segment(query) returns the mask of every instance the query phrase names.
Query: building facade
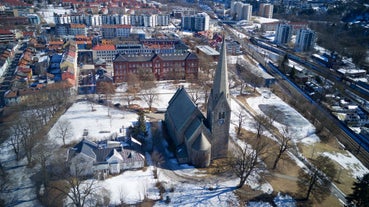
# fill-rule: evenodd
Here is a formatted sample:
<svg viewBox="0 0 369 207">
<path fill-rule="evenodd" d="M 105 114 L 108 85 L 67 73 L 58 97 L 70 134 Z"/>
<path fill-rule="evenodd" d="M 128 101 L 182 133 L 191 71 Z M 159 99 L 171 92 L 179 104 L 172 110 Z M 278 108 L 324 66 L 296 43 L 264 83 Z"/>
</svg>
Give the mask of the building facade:
<svg viewBox="0 0 369 207">
<path fill-rule="evenodd" d="M 76 36 L 77 35 L 85 35 L 87 34 L 87 30 L 86 25 L 82 24 L 70 24 L 70 25 L 68 33 L 70 35 Z"/>
<path fill-rule="evenodd" d="M 211 161 L 219 158 L 226 157 L 228 152 L 230 117 L 231 113 L 230 100 L 230 96 L 228 86 L 228 76 L 226 50 L 225 42 L 223 41 L 220 59 L 217 67 L 213 84 L 208 101 L 207 112 L 207 117 L 204 116 L 196 104 L 192 100 L 184 88 L 179 88 L 170 101 L 165 116 L 165 125 L 168 133 L 172 141 L 176 148 L 176 157 L 180 163 L 189 163 L 197 167 L 205 167 L 209 166 Z"/>
<path fill-rule="evenodd" d="M 209 26 L 210 18 L 208 14 L 204 13 L 200 13 L 195 15 L 190 16 L 186 16 L 182 17 L 182 30 L 198 31 L 202 31 L 209 30 Z"/>
<path fill-rule="evenodd" d="M 262 3 L 261 5 L 260 3 L 259 12 L 259 16 L 267 18 L 272 18 L 273 16 L 273 12 L 274 6 L 271 4 L 266 3 Z"/>
<path fill-rule="evenodd" d="M 280 23 L 278 25 L 276 29 L 275 42 L 276 44 L 280 44 L 281 45 L 289 43 L 291 39 L 292 33 L 292 26 L 288 24 Z"/>
<path fill-rule="evenodd" d="M 143 72 L 148 72 L 153 73 L 157 80 L 159 80 L 197 78 L 198 74 L 198 58 L 195 54 L 189 53 L 180 53 L 160 54 L 156 54 L 153 53 L 149 54 L 118 54 L 113 62 L 114 78 L 114 82 L 118 83 L 122 82 L 126 82 L 129 74 L 139 74 Z"/>
<path fill-rule="evenodd" d="M 231 14 L 232 18 L 238 21 L 241 20 L 245 20 L 249 21 L 251 20 L 252 12 L 252 5 L 243 3 L 239 1 L 233 1 L 231 4 Z"/>
<path fill-rule="evenodd" d="M 94 61 L 100 59 L 104 60 L 108 63 L 112 63 L 114 58 L 117 53 L 114 45 L 97 45 L 92 48 L 93 59 Z"/>
<path fill-rule="evenodd" d="M 128 37 L 130 34 L 131 30 L 131 26 L 129 25 L 103 25 L 101 28 L 103 38 L 108 39 L 112 39 L 118 37 Z"/>
<path fill-rule="evenodd" d="M 294 47 L 295 51 L 300 52 L 308 52 L 313 50 L 315 42 L 315 36 L 316 38 L 315 32 L 309 29 L 301 29 L 297 32 L 295 45 Z"/>
<path fill-rule="evenodd" d="M 105 14 L 101 15 L 97 14 L 54 14 L 54 20 L 55 24 L 84 24 L 89 27 L 92 26 L 94 27 L 104 25 L 123 25 L 142 26 L 147 27 L 164 26 L 168 26 L 170 22 L 170 18 L 169 14 L 131 14 L 133 15 L 125 14 Z"/>
</svg>

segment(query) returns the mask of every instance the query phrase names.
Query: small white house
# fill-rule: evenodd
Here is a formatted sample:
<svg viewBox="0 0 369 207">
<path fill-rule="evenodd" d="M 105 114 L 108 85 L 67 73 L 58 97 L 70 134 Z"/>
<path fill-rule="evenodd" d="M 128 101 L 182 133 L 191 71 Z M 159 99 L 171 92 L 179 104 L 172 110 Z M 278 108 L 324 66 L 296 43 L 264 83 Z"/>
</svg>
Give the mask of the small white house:
<svg viewBox="0 0 369 207">
<path fill-rule="evenodd" d="M 90 175 L 103 173 L 118 174 L 124 170 L 137 169 L 144 167 L 145 163 L 145 158 L 140 152 L 130 149 L 123 147 L 123 143 L 119 146 L 115 143 L 114 145 L 106 144 L 98 144 L 87 139 L 83 139 L 83 140 L 72 148 L 68 149 L 68 160 L 70 164 L 70 170 L 71 174 L 76 175 Z"/>
</svg>

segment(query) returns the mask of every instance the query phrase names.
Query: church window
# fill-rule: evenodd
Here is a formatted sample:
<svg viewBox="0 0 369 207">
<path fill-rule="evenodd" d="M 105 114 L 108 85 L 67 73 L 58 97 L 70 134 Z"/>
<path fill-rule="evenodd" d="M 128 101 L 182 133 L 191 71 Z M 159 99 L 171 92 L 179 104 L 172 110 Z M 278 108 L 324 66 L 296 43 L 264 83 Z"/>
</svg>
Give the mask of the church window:
<svg viewBox="0 0 369 207">
<path fill-rule="evenodd" d="M 225 112 L 219 112 L 219 119 L 225 119 Z"/>
</svg>

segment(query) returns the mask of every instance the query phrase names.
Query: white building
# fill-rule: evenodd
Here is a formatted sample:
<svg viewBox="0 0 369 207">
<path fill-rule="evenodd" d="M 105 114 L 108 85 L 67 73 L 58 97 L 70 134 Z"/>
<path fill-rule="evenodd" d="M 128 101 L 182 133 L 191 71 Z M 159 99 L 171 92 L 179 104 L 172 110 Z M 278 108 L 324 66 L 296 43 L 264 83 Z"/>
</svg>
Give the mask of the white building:
<svg viewBox="0 0 369 207">
<path fill-rule="evenodd" d="M 249 21 L 251 20 L 252 12 L 252 5 L 243 3 L 238 1 L 236 2 L 232 2 L 231 7 L 231 15 L 234 19 L 238 21 L 241 20 L 245 20 Z"/>
<path fill-rule="evenodd" d="M 298 31 L 296 37 L 295 47 L 294 47 L 297 52 L 305 52 L 312 51 L 313 47 L 314 49 L 315 39 L 315 32 L 309 29 L 301 29 L 299 30 Z"/>
<path fill-rule="evenodd" d="M 288 24 L 281 23 L 277 26 L 276 30 L 275 43 L 278 44 L 286 44 L 290 42 L 292 34 L 292 26 Z"/>
<path fill-rule="evenodd" d="M 209 27 L 210 19 L 209 15 L 204 12 L 194 15 L 190 16 L 186 16 L 182 17 L 182 28 L 183 30 L 198 31 L 202 31 L 209 30 Z"/>
<path fill-rule="evenodd" d="M 261 5 L 260 3 L 259 12 L 259 16 L 268 18 L 272 18 L 273 16 L 273 12 L 274 6 L 271 4 L 266 3 L 262 3 Z"/>
</svg>

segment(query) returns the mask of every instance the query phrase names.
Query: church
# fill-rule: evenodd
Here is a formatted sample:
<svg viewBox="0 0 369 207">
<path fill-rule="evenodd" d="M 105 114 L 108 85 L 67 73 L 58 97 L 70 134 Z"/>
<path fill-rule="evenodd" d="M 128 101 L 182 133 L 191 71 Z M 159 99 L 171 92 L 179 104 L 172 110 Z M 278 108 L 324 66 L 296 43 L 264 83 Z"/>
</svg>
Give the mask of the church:
<svg viewBox="0 0 369 207">
<path fill-rule="evenodd" d="M 178 89 L 169 102 L 167 110 L 165 114 L 165 124 L 168 134 L 176 148 L 175 153 L 179 163 L 186 163 L 194 165 L 196 167 L 205 167 L 209 166 L 212 160 L 226 157 L 228 152 L 229 134 L 231 110 L 230 103 L 230 97 L 228 85 L 228 79 L 227 58 L 225 41 L 223 40 L 219 59 L 212 87 L 207 104 L 207 113 L 205 117 L 196 104 L 191 100 L 190 96 L 183 87 Z"/>
</svg>

